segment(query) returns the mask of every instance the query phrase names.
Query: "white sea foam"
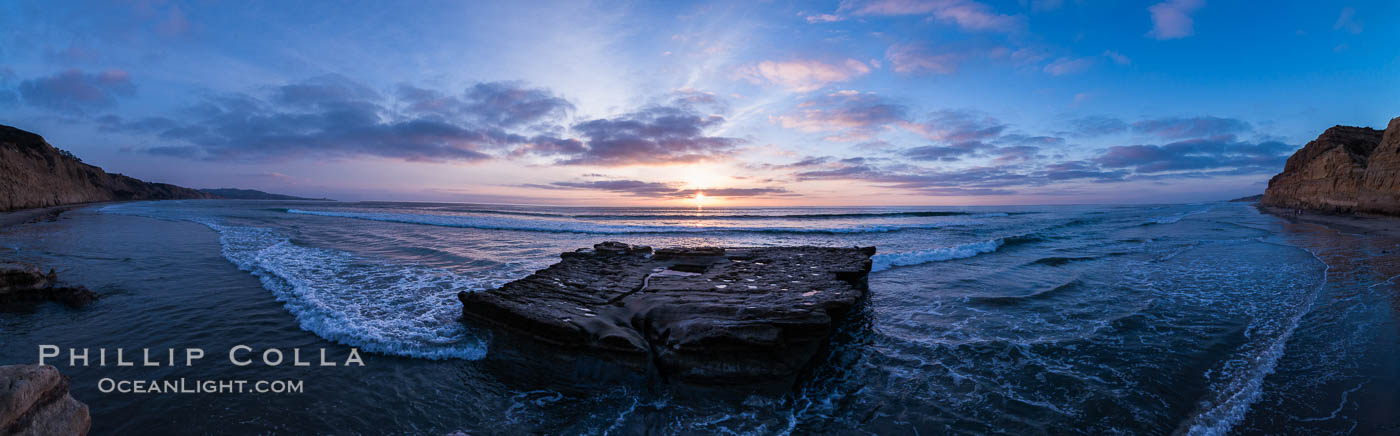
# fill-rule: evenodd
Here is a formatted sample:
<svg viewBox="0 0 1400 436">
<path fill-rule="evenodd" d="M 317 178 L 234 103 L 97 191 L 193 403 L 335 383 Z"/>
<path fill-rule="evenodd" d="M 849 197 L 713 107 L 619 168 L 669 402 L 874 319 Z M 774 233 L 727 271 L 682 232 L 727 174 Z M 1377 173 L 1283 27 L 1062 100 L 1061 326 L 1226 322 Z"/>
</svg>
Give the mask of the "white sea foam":
<svg viewBox="0 0 1400 436">
<path fill-rule="evenodd" d="M 1286 320 L 1281 332 L 1271 339 L 1252 356 L 1247 357 L 1252 364 L 1242 373 L 1232 378 L 1223 386 L 1215 389 L 1225 395 L 1203 404 L 1175 433 L 1193 435 L 1226 435 L 1233 426 L 1243 420 L 1253 404 L 1260 397 L 1265 378 L 1273 373 L 1279 360 L 1283 357 L 1287 343 L 1305 315 L 1311 311 L 1318 296 L 1326 285 L 1331 267 L 1314 253 L 1308 252 L 1324 266 L 1321 282 L 1312 292 L 1308 293 L 1302 305 Z"/>
<path fill-rule="evenodd" d="M 975 219 L 955 218 L 933 223 L 871 225 L 857 225 L 846 227 L 745 227 L 724 226 L 603 224 L 568 220 L 524 219 L 470 215 L 408 214 L 403 213 L 353 212 L 289 209 L 287 213 L 369 220 L 375 221 L 477 229 L 567 233 L 602 234 L 748 232 L 763 233 L 879 233 L 913 229 L 934 229 L 975 223 Z M 987 218 L 1005 215 L 987 214 Z"/>
<path fill-rule="evenodd" d="M 479 289 L 481 284 L 447 272 L 420 267 L 376 264 L 340 251 L 300 246 L 271 231 L 259 228 L 226 226 L 203 222 L 221 235 L 224 256 L 240 268 L 259 277 L 262 282 L 297 320 L 301 328 L 326 339 L 373 352 L 429 359 L 457 358 L 475 360 L 485 356 L 486 344 L 471 334 L 457 319 L 461 306 L 455 297 L 458 290 Z"/>
<path fill-rule="evenodd" d="M 873 263 L 872 272 L 884 271 L 893 267 L 914 265 L 973 257 L 980 254 L 994 252 L 1006 243 L 1004 239 L 991 240 L 946 247 L 898 253 L 877 254 L 872 259 Z"/>
</svg>

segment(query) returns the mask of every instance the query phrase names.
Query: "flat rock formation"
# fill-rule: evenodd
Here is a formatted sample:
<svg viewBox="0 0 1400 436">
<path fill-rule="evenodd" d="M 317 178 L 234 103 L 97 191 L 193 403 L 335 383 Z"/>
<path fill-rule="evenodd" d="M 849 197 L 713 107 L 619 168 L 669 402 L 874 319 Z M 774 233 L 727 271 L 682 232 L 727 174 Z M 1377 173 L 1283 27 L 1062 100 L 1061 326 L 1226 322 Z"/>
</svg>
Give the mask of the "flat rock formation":
<svg viewBox="0 0 1400 436">
<path fill-rule="evenodd" d="M 50 301 L 62 302 L 72 307 L 80 307 L 97 300 L 97 294 L 81 286 L 65 286 L 60 283 L 55 272 L 51 270 L 46 274 L 33 266 L 13 264 L 0 264 L 0 305 L 31 302 Z"/>
<path fill-rule="evenodd" d="M 1261 202 L 1263 206 L 1345 213 L 1358 212 L 1400 215 L 1400 158 L 1400 118 L 1391 121 L 1385 131 L 1361 127 L 1336 126 L 1328 129 L 1314 141 L 1310 142 L 1288 159 L 1283 172 L 1272 178 Z"/>
<path fill-rule="evenodd" d="M 214 195 L 187 188 L 161 183 L 150 183 L 119 174 L 110 174 L 97 167 L 83 163 L 70 153 L 56 148 L 49 144 L 39 135 L 9 126 L 0 125 L 0 211 L 23 209 L 105 201 L 214 198 Z"/>
<path fill-rule="evenodd" d="M 875 248 L 776 247 L 772 248 L 675 248 L 659 250 L 607 241 L 592 248 L 563 253 L 561 262 L 499 288 L 473 293 L 459 293 L 465 319 L 481 322 L 555 346 L 601 353 L 634 368 L 653 368 L 662 378 L 700 385 L 789 382 L 822 351 L 839 324 L 868 292 L 867 278 Z"/>
<path fill-rule="evenodd" d="M 0 433 L 11 435 L 86 435 L 91 425 L 88 407 L 69 395 L 69 379 L 51 365 L 9 365 L 0 367 Z"/>
</svg>

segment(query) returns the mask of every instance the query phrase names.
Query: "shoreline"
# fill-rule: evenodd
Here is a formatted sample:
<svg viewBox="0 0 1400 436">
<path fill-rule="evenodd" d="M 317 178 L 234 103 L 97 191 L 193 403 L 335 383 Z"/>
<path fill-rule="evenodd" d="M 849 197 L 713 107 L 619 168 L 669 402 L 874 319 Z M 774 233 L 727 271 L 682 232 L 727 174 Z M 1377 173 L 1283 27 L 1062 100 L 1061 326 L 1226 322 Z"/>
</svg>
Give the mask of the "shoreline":
<svg viewBox="0 0 1400 436">
<path fill-rule="evenodd" d="M 56 220 L 62 213 L 79 208 L 98 205 L 119 203 L 115 201 L 105 201 L 101 202 L 79 203 L 38 208 L 23 209 L 5 212 L 0 212 L 0 229 L 7 228 L 13 226 L 38 222 Z"/>
<path fill-rule="evenodd" d="M 1393 238 L 1400 238 L 1400 217 L 1366 214 L 1337 214 L 1304 209 L 1301 215 L 1295 214 L 1294 209 L 1290 209 L 1264 205 L 1256 203 L 1254 207 L 1262 213 L 1280 218 L 1292 223 L 1306 223 L 1319 225 L 1342 232 L 1366 236 L 1377 236 Z"/>
</svg>

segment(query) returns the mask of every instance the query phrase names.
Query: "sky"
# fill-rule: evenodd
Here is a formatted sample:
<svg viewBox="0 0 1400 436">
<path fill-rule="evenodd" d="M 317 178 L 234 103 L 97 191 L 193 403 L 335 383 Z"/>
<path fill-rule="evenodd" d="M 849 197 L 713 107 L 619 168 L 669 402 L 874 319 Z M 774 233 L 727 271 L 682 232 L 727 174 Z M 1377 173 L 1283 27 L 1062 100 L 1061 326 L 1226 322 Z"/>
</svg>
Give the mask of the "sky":
<svg viewBox="0 0 1400 436">
<path fill-rule="evenodd" d="M 1400 30 L 1382 20 L 1400 13 L 1395 1 L 1314 2 L 1042 0 L 908 0 L 679 2 L 241 1 L 8 1 L 0 3 L 0 123 L 40 133 L 51 143 L 111 172 L 198 188 L 232 187 L 334 199 L 573 205 L 690 205 L 701 192 L 707 206 L 1084 204 L 1198 202 L 1258 194 L 1291 154 L 1333 124 L 1384 127 L 1400 110 Z"/>
</svg>

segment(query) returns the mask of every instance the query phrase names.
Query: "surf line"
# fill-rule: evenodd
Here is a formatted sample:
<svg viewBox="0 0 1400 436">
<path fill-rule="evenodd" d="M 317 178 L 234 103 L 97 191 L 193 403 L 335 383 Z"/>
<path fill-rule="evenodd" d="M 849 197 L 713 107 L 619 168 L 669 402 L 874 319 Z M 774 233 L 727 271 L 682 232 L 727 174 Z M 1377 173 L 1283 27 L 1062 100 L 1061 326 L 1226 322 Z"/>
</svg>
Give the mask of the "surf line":
<svg viewBox="0 0 1400 436">
<path fill-rule="evenodd" d="M 1262 392 L 1263 381 L 1269 375 L 1273 373 L 1278 361 L 1282 358 L 1286 344 L 1304 317 L 1313 311 L 1318 295 L 1325 289 L 1328 282 L 1331 265 L 1322 260 L 1314 251 L 1300 247 L 1294 247 L 1308 253 L 1324 266 L 1321 283 L 1317 286 L 1316 290 L 1308 295 L 1304 306 L 1295 317 L 1291 318 L 1287 329 L 1273 340 L 1255 360 L 1262 358 L 1263 362 L 1255 367 L 1244 376 L 1243 385 L 1227 387 L 1235 389 L 1218 404 L 1207 406 L 1203 403 L 1193 415 L 1183 422 L 1173 434 L 1180 435 L 1225 435 L 1236 424 L 1242 420 Z M 1229 383 L 1233 386 L 1238 378 Z"/>
</svg>

